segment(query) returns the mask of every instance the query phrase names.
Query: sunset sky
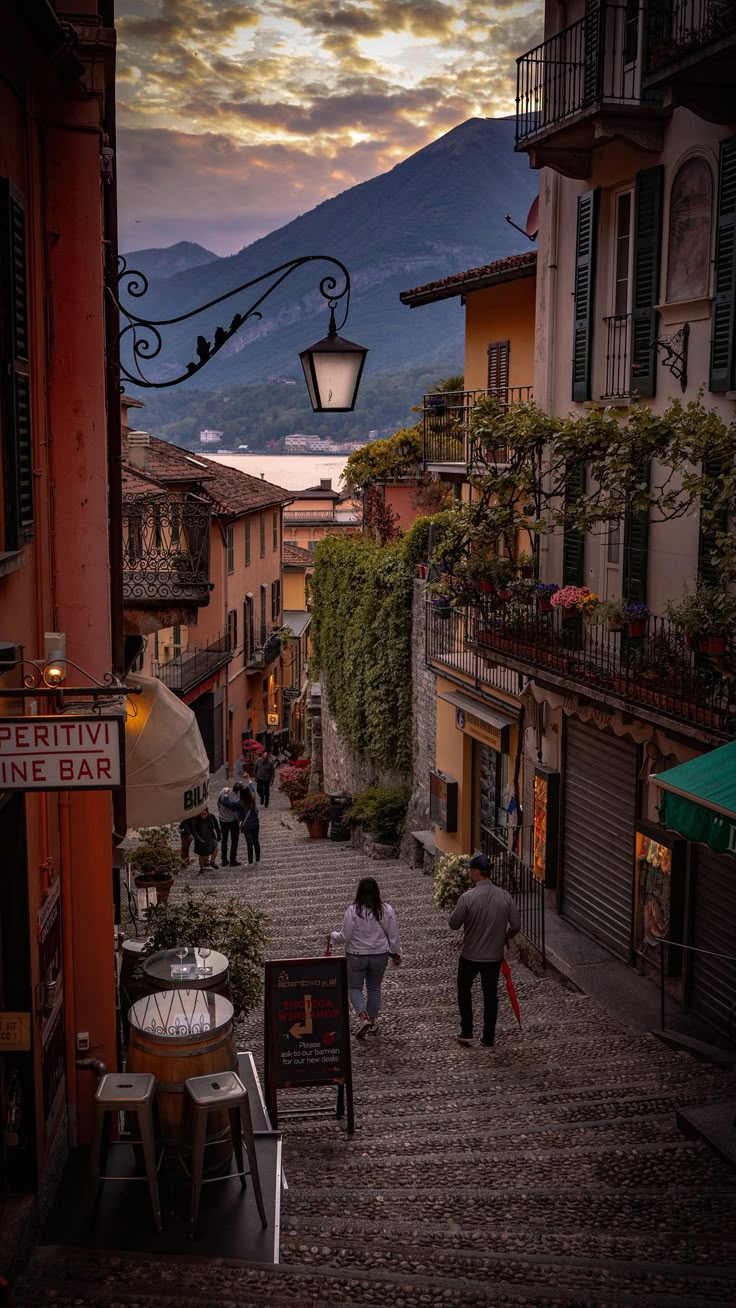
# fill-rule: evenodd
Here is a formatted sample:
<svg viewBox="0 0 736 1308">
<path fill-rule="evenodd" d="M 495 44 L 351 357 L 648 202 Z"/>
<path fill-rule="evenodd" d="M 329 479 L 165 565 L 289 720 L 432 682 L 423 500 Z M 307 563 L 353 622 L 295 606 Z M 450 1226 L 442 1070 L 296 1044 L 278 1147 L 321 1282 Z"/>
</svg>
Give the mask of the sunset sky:
<svg viewBox="0 0 736 1308">
<path fill-rule="evenodd" d="M 542 0 L 331 0 L 118 0 L 118 142 L 122 250 L 194 240 L 220 254 L 231 254 L 335 194 L 384 171 L 471 116 L 494 117 L 514 112 L 515 57 L 541 39 Z"/>
</svg>

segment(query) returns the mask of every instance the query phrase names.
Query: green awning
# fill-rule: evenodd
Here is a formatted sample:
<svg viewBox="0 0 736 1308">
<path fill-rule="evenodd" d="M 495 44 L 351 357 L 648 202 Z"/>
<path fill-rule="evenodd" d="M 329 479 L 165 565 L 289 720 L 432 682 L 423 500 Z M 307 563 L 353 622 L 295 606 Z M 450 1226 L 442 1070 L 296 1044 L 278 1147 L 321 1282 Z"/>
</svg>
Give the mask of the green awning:
<svg viewBox="0 0 736 1308">
<path fill-rule="evenodd" d="M 657 775 L 652 778 L 664 792 L 660 814 L 667 828 L 676 831 L 691 841 L 703 843 L 718 853 L 728 853 L 736 857 L 736 740 Z"/>
</svg>

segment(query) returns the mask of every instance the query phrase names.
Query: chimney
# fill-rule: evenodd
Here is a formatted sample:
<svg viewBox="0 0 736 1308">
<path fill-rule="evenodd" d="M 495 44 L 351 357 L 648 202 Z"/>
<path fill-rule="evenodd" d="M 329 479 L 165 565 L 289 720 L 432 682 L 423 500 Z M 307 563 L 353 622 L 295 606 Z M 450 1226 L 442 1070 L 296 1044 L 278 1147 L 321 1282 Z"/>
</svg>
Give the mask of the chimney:
<svg viewBox="0 0 736 1308">
<path fill-rule="evenodd" d="M 326 491 L 332 491 L 332 478 L 320 478 L 320 489 Z"/>
<path fill-rule="evenodd" d="M 149 463 L 150 436 L 146 431 L 128 431 L 127 442 L 127 461 L 133 467 L 142 471 L 148 470 Z"/>
</svg>

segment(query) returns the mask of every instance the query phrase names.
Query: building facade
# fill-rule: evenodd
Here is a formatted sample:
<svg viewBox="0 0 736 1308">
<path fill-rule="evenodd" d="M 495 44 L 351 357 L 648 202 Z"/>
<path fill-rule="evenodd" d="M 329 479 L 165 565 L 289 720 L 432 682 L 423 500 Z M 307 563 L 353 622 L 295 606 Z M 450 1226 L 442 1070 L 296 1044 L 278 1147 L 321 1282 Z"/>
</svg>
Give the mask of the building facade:
<svg viewBox="0 0 736 1308">
<path fill-rule="evenodd" d="M 284 526 L 286 541 L 313 552 L 317 542 L 328 535 L 345 532 L 353 534 L 360 532 L 362 525 L 360 506 L 351 499 L 341 496 L 340 492 L 333 490 L 331 478 L 320 480 L 320 485 L 293 493 L 292 500 L 284 514 Z"/>
</svg>

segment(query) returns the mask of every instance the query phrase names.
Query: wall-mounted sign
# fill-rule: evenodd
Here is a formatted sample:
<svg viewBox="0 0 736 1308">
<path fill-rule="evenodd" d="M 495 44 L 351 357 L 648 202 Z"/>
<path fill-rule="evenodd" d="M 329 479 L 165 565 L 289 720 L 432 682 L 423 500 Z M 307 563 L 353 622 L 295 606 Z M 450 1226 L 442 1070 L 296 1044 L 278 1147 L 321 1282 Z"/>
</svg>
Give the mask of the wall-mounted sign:
<svg viewBox="0 0 736 1308">
<path fill-rule="evenodd" d="M 0 1011 L 0 1054 L 12 1051 L 29 1051 L 31 1047 L 31 1032 L 30 1013 L 24 1012 L 18 1012 Z"/>
<path fill-rule="evenodd" d="M 345 1089 L 347 1093 L 348 1132 L 353 1132 L 353 1102 L 346 959 L 339 957 L 319 957 L 288 960 L 273 960 L 265 963 L 265 1047 L 266 1097 L 272 1124 L 275 1130 L 278 1120 L 277 1089 L 330 1084 L 338 1086 L 338 1118 L 343 1114 Z"/>
<path fill-rule="evenodd" d="M 442 772 L 437 770 L 430 770 L 430 821 L 442 830 L 454 834 L 457 830 L 458 794 L 458 782 L 452 779 Z"/>
<path fill-rule="evenodd" d="M 636 900 L 635 923 L 635 946 L 638 952 L 648 946 L 658 946 L 660 937 L 680 941 L 683 937 L 685 886 L 686 841 L 652 823 L 639 821 L 636 828 L 636 855 L 635 882 Z M 667 949 L 667 972 L 669 976 L 680 975 L 682 962 L 680 949 Z"/>
<path fill-rule="evenodd" d="M 115 789 L 123 785 L 123 720 L 117 716 L 88 717 L 60 715 L 0 719 L 0 790 L 18 790 Z"/>
<path fill-rule="evenodd" d="M 555 887 L 557 876 L 559 817 L 559 789 L 560 781 L 559 772 L 545 768 L 540 765 L 535 768 L 534 777 L 534 784 L 532 869 L 535 879 L 550 887 Z"/>
<path fill-rule="evenodd" d="M 276 712 L 269 712 L 267 715 L 267 721 L 269 726 L 278 726 L 279 722 L 279 714 Z"/>
<path fill-rule="evenodd" d="M 456 711 L 456 727 L 461 731 L 487 745 L 499 753 L 506 753 L 508 749 L 508 739 L 509 731 L 508 726 L 496 726 L 466 709 L 458 707 Z"/>
</svg>

